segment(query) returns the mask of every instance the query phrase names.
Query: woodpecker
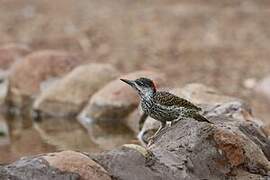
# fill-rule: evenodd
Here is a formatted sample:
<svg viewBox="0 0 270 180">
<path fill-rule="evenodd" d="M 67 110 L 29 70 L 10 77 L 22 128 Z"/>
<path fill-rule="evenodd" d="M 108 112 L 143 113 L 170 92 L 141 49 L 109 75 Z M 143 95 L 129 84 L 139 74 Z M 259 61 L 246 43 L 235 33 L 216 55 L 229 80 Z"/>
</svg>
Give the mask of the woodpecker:
<svg viewBox="0 0 270 180">
<path fill-rule="evenodd" d="M 166 122 L 172 122 L 177 121 L 182 119 L 180 118 L 192 118 L 196 120 L 201 122 L 205 122 L 214 124 L 208 120 L 200 114 L 201 108 L 186 100 L 168 92 L 164 91 L 157 91 L 155 83 L 151 80 L 147 78 L 142 77 L 135 80 L 119 79 L 126 83 L 136 90 L 140 98 L 140 104 L 142 109 L 144 113 L 141 118 L 139 123 L 140 125 L 140 130 L 146 118 L 149 116 L 156 120 L 161 122 L 160 128 L 157 131 L 153 137 L 157 135 L 166 125 Z"/>
</svg>

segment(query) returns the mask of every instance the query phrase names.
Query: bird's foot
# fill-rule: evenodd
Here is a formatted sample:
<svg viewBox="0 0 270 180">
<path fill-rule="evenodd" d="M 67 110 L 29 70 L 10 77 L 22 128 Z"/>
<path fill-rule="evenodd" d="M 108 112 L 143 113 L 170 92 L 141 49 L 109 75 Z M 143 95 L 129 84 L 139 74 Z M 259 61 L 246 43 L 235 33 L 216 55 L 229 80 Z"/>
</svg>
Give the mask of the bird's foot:
<svg viewBox="0 0 270 180">
<path fill-rule="evenodd" d="M 171 122 L 167 122 L 169 128 L 170 127 L 173 125 L 173 121 L 169 121 Z"/>
<path fill-rule="evenodd" d="M 150 147 L 154 142 L 154 136 L 153 136 L 149 138 L 148 141 L 147 147 Z"/>
</svg>

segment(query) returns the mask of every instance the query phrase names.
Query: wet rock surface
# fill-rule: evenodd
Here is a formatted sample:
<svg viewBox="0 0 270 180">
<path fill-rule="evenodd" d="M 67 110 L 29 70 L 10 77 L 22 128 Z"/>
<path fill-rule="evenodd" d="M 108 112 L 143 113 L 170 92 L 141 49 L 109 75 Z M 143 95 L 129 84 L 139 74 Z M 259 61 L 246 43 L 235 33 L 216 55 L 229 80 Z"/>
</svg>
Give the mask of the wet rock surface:
<svg viewBox="0 0 270 180">
<path fill-rule="evenodd" d="M 126 84 L 119 80 L 121 79 L 119 78 L 134 79 L 141 77 L 147 77 L 152 79 L 160 85 L 164 84 L 165 80 L 164 75 L 156 72 L 150 71 L 140 71 L 136 72 L 121 76 L 108 84 L 103 88 L 93 95 L 88 104 L 85 108 L 80 115 L 80 118 L 87 118 L 98 121 L 119 121 L 133 111 L 138 106 L 139 100 L 137 95 L 135 91 Z"/>
<path fill-rule="evenodd" d="M 87 102 L 91 96 L 93 94 L 111 80 L 115 78 L 119 75 L 118 71 L 110 65 L 106 64 L 97 64 L 93 63 L 77 67 L 63 78 L 47 88 L 47 89 L 38 96 L 34 103 L 33 108 L 46 115 L 57 116 L 73 116 L 78 114 L 79 112 Z"/>
</svg>

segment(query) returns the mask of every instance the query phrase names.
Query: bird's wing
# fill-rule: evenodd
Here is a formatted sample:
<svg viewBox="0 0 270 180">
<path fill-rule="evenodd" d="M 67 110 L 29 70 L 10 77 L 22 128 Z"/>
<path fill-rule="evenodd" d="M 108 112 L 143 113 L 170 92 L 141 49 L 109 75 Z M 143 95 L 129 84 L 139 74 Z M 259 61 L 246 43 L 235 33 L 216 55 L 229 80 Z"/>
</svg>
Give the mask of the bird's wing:
<svg viewBox="0 0 270 180">
<path fill-rule="evenodd" d="M 202 109 L 200 108 L 188 101 L 175 95 L 168 92 L 162 91 L 157 91 L 153 99 L 155 102 L 161 105 L 167 106 L 171 106 L 184 107 L 190 109 L 198 110 L 199 111 Z"/>
</svg>

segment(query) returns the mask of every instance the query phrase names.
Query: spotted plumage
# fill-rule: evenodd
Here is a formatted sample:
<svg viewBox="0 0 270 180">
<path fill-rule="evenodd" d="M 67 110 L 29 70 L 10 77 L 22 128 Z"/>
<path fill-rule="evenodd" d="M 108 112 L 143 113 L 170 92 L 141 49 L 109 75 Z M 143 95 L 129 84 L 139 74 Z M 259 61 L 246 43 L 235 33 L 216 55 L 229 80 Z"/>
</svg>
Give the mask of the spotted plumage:
<svg viewBox="0 0 270 180">
<path fill-rule="evenodd" d="M 193 118 L 198 121 L 212 123 L 200 114 L 201 109 L 192 103 L 186 100 L 168 92 L 162 91 L 157 91 L 156 87 L 153 81 L 149 79 L 145 78 L 140 78 L 133 81 L 124 79 L 120 79 L 132 87 L 137 91 L 139 95 L 141 100 L 140 104 L 143 111 L 145 113 L 140 120 L 140 126 L 141 128 L 147 116 L 149 116 L 161 122 L 161 126 L 156 134 L 165 126 L 167 121 L 175 121 L 180 120 L 184 117 L 189 118 Z"/>
</svg>

